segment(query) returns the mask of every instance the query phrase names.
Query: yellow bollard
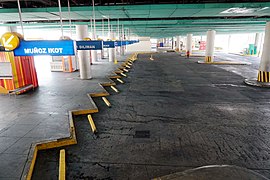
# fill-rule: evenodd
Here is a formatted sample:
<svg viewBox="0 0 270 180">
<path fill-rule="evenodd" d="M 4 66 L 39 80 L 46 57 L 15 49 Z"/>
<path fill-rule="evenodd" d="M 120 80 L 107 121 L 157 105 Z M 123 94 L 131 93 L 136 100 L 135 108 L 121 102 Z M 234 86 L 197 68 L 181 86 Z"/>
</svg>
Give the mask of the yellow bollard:
<svg viewBox="0 0 270 180">
<path fill-rule="evenodd" d="M 57 179 L 61 180 L 65 180 L 66 173 L 66 169 L 65 156 L 65 149 L 61 149 L 60 151 L 59 164 L 59 178 Z"/>
<path fill-rule="evenodd" d="M 109 101 L 108 101 L 106 97 L 102 97 L 103 100 L 108 107 L 111 107 L 111 105 Z"/>
<path fill-rule="evenodd" d="M 114 64 L 118 64 L 118 63 L 117 59 L 114 59 Z"/>
</svg>

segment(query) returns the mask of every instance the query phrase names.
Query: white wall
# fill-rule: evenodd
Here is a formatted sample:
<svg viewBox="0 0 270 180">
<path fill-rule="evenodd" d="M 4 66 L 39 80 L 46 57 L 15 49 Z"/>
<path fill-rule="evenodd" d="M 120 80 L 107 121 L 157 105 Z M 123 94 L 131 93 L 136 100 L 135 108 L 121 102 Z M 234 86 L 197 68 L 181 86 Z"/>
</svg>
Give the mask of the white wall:
<svg viewBox="0 0 270 180">
<path fill-rule="evenodd" d="M 150 37 L 139 37 L 136 39 L 139 39 L 139 43 L 136 43 L 131 45 L 127 45 L 126 47 L 126 51 L 129 52 L 150 52 L 151 50 L 151 44 Z"/>
</svg>

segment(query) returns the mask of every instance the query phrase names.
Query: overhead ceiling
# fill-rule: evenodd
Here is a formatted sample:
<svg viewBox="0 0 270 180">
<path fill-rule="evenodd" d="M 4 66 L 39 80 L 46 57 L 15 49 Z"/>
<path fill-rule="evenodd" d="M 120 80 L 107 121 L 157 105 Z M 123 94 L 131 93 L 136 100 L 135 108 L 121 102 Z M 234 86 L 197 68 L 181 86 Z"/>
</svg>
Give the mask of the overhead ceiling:
<svg viewBox="0 0 270 180">
<path fill-rule="evenodd" d="M 104 25 L 105 29 L 107 26 L 107 18 L 110 18 L 110 23 L 115 28 L 117 27 L 119 18 L 119 24 L 130 30 L 133 33 L 140 36 L 165 37 L 180 35 L 185 35 L 186 33 L 203 34 L 209 29 L 213 29 L 220 33 L 255 32 L 263 31 L 266 21 L 270 19 L 270 2 L 260 2 L 258 1 L 250 3 L 218 3 L 221 2 L 233 2 L 229 0 L 215 1 L 216 3 L 207 3 L 215 0 L 200 0 L 186 1 L 194 4 L 185 4 L 183 0 L 165 2 L 169 3 L 182 2 L 181 4 L 161 4 L 163 1 L 125 1 L 109 0 L 104 2 L 96 1 L 95 7 L 96 23 L 99 30 Z M 30 1 L 21 2 L 22 8 L 22 17 L 25 27 L 36 28 L 59 28 L 59 10 L 56 1 L 42 0 Z M 90 24 L 90 19 L 92 16 L 92 7 L 89 0 L 70 0 L 71 6 L 70 18 L 73 24 Z M 3 8 L 0 8 L 0 20 L 2 26 L 11 25 L 19 25 L 19 16 L 17 8 L 10 8 L 16 1 L 14 0 L 1 0 Z M 67 0 L 62 0 L 62 14 L 64 23 L 68 28 L 69 15 L 68 8 L 64 6 Z M 120 4 L 144 4 L 142 5 L 118 5 Z M 40 8 L 31 8 L 35 5 Z M 82 7 L 77 5 L 82 3 Z M 148 4 L 153 2 L 157 4 Z M 9 7 L 4 7 L 9 5 Z"/>
<path fill-rule="evenodd" d="M 134 5 L 153 4 L 190 4 L 211 3 L 236 3 L 257 2 L 268 2 L 268 0 L 95 0 L 94 2 L 96 6 L 105 6 L 126 5 Z M 58 0 L 20 0 L 20 5 L 22 8 L 26 8 L 57 7 L 58 5 Z M 61 5 L 64 6 L 68 6 L 68 1 L 70 5 L 71 6 L 92 6 L 92 0 L 61 0 Z M 17 8 L 17 0 L 0 0 L 0 7 L 5 8 Z"/>
</svg>

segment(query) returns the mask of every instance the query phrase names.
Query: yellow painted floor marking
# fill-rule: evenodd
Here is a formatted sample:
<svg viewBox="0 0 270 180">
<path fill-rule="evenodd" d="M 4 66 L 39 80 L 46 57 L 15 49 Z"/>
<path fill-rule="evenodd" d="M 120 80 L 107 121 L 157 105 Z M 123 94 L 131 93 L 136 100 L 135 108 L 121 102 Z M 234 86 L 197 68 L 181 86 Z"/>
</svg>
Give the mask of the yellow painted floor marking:
<svg viewBox="0 0 270 180">
<path fill-rule="evenodd" d="M 116 92 L 118 93 L 119 91 L 116 87 L 112 86 L 110 86 L 111 88 L 112 89 Z"/>
<path fill-rule="evenodd" d="M 106 97 L 102 97 L 102 99 L 108 107 L 111 107 L 111 105 L 107 98 Z"/>
<path fill-rule="evenodd" d="M 91 115 L 90 114 L 86 117 L 88 117 L 88 120 L 90 124 L 92 131 L 94 134 L 98 132 L 97 131 L 96 127 L 94 123 L 94 121 Z"/>
<path fill-rule="evenodd" d="M 65 180 L 66 173 L 66 169 L 65 156 L 65 150 L 63 149 L 60 150 L 59 166 L 59 180 Z"/>
</svg>

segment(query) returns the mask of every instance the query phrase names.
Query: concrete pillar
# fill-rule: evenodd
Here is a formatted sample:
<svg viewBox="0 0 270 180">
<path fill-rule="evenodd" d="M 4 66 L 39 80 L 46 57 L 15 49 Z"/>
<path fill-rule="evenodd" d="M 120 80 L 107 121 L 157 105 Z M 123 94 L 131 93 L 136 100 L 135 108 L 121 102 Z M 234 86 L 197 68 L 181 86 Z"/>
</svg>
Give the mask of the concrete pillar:
<svg viewBox="0 0 270 180">
<path fill-rule="evenodd" d="M 115 48 L 110 48 L 108 49 L 109 55 L 109 62 L 113 62 L 115 59 Z M 114 39 L 114 32 L 110 32 L 109 34 L 110 40 Z"/>
<path fill-rule="evenodd" d="M 91 50 L 91 55 L 92 63 L 98 62 L 97 61 L 97 50 Z M 94 32 L 92 32 L 91 35 L 91 40 L 96 40 L 96 36 Z"/>
<path fill-rule="evenodd" d="M 228 54 L 230 51 L 230 45 L 231 39 L 231 35 L 228 36 L 227 50 Z"/>
<path fill-rule="evenodd" d="M 187 34 L 186 47 L 186 52 L 190 51 L 189 52 L 190 56 L 192 53 L 192 36 L 194 35 L 190 34 Z"/>
<path fill-rule="evenodd" d="M 174 38 L 172 37 L 171 41 L 172 49 L 174 49 Z"/>
<path fill-rule="evenodd" d="M 90 64 L 89 51 L 85 50 L 79 50 L 78 53 L 79 62 L 80 74 L 80 78 L 83 79 L 91 79 L 91 69 Z M 85 38 L 89 36 L 88 33 L 88 26 L 86 25 L 76 25 L 76 30 L 77 40 L 83 40 L 83 38 Z"/>
<path fill-rule="evenodd" d="M 270 46 L 270 22 L 267 22 L 266 25 L 265 30 L 265 34 L 263 48 L 262 55 L 259 68 L 258 77 L 257 81 L 262 82 L 270 82 L 270 50 L 269 52 Z"/>
<path fill-rule="evenodd" d="M 255 50 L 254 54 L 259 54 L 260 46 L 261 42 L 260 44 L 262 36 L 262 34 L 261 33 L 256 33 L 255 38 L 254 46 L 255 46 L 254 52 Z"/>
<path fill-rule="evenodd" d="M 177 36 L 176 39 L 176 45 L 175 49 L 178 53 L 180 50 L 180 36 Z"/>
<path fill-rule="evenodd" d="M 120 49 L 120 55 L 123 55 L 121 56 L 125 55 L 125 46 L 121 46 Z"/>
<path fill-rule="evenodd" d="M 206 49 L 205 56 L 205 61 L 208 62 L 213 62 L 214 54 L 214 47 L 215 39 L 216 31 L 212 30 L 208 30 L 210 31 L 207 31 Z"/>
<path fill-rule="evenodd" d="M 104 56 L 105 52 L 104 54 L 104 49 L 102 47 L 101 54 L 101 59 L 105 59 L 105 54 Z"/>
<path fill-rule="evenodd" d="M 125 46 L 120 46 L 120 55 L 123 55 L 121 56 L 125 55 Z M 121 39 L 121 41 L 125 41 L 124 36 L 122 36 Z"/>
</svg>

